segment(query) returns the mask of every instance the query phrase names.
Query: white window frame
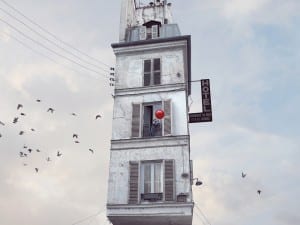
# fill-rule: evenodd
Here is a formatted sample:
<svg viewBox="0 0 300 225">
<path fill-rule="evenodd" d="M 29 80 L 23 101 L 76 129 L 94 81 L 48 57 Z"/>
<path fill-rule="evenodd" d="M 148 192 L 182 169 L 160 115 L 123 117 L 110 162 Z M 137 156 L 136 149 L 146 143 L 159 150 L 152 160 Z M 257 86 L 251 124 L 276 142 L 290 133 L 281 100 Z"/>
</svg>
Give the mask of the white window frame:
<svg viewBox="0 0 300 225">
<path fill-rule="evenodd" d="M 145 179 L 144 175 L 145 165 L 151 165 L 151 192 L 149 193 L 163 193 L 164 191 L 164 180 L 163 175 L 164 169 L 164 165 L 163 161 L 143 161 L 145 162 L 141 162 L 140 168 L 141 166 L 140 173 L 141 177 L 140 182 L 141 185 L 140 194 L 146 194 L 144 189 L 145 189 L 144 185 Z M 155 168 L 155 164 L 160 164 L 160 191 L 158 192 L 154 192 L 155 187 L 154 172 Z"/>
</svg>

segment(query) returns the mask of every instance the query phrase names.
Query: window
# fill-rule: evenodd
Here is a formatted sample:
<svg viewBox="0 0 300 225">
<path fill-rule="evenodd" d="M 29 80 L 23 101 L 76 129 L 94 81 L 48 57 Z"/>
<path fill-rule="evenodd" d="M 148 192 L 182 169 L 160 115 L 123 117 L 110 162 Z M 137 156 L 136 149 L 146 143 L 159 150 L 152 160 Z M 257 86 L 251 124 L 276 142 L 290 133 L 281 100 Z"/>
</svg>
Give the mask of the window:
<svg viewBox="0 0 300 225">
<path fill-rule="evenodd" d="M 157 85 L 161 84 L 161 65 L 160 58 L 153 58 L 155 59 L 144 60 L 144 86 Z"/>
<path fill-rule="evenodd" d="M 162 102 L 146 103 L 142 104 L 140 103 L 136 104 L 132 104 L 132 117 L 131 136 L 132 138 L 149 137 L 156 137 L 163 136 L 172 135 L 172 104 L 171 100 L 166 100 Z M 155 112 L 159 109 L 163 109 L 165 114 L 164 118 L 160 120 L 156 119 Z"/>
<path fill-rule="evenodd" d="M 147 40 L 152 39 L 159 38 L 160 34 L 160 30 L 161 22 L 151 21 L 147 23 L 140 27 L 139 28 L 139 32 L 140 40 Z"/>
<path fill-rule="evenodd" d="M 162 163 L 160 162 L 149 162 L 145 163 L 141 163 L 141 200 L 146 200 L 153 201 L 162 200 L 163 196 L 162 194 L 163 192 L 163 188 L 162 183 L 163 185 L 162 178 Z"/>
<path fill-rule="evenodd" d="M 155 118 L 155 111 L 162 108 L 162 103 L 160 102 L 157 103 L 147 104 L 143 106 L 143 137 L 162 136 L 162 121 Z"/>
<path fill-rule="evenodd" d="M 175 200 L 175 173 L 174 160 L 170 159 L 166 160 L 144 161 L 141 162 L 135 161 L 129 162 L 129 195 L 128 204 L 137 204 L 140 202 L 147 202 L 166 201 L 166 202 Z"/>
</svg>

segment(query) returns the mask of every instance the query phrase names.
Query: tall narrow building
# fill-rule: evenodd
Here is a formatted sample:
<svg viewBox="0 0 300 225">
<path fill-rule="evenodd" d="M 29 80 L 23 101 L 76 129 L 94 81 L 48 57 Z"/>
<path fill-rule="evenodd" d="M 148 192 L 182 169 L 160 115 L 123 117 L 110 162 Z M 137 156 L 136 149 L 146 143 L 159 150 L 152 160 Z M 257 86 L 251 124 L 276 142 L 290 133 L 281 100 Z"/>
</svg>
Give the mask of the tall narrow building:
<svg viewBox="0 0 300 225">
<path fill-rule="evenodd" d="M 190 157 L 190 142 L 188 122 L 188 98 L 190 94 L 191 64 L 190 59 L 191 53 L 190 36 L 181 35 L 178 25 L 173 22 L 171 11 L 171 2 L 157 0 L 143 6 L 137 4 L 136 0 L 123 0 L 122 4 L 119 43 L 111 44 L 116 56 L 115 81 L 115 91 L 110 159 L 107 206 L 107 216 L 113 225 L 191 225 L 193 212 L 192 182 L 193 178 Z"/>
</svg>

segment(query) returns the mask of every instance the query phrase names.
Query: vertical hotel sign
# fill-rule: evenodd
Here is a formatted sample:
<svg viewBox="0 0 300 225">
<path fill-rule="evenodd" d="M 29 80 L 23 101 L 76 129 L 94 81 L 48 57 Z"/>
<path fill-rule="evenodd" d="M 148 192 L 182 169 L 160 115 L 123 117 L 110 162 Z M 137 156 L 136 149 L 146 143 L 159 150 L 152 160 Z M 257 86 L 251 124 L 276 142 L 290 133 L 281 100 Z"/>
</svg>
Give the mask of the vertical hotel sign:
<svg viewBox="0 0 300 225">
<path fill-rule="evenodd" d="M 212 108 L 211 103 L 210 84 L 210 80 L 208 79 L 203 79 L 202 81 L 201 79 L 201 84 L 202 102 L 202 111 L 204 112 L 196 113 L 190 113 L 189 116 L 189 123 L 212 122 Z"/>
</svg>

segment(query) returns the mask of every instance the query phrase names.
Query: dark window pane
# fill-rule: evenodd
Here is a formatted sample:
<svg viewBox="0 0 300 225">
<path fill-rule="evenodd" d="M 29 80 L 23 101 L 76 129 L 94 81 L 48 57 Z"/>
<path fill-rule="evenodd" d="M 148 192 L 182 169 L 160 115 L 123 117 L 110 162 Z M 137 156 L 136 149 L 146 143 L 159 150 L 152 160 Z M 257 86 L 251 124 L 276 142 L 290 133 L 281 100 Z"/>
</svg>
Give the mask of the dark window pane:
<svg viewBox="0 0 300 225">
<path fill-rule="evenodd" d="M 154 71 L 160 71 L 160 58 L 156 58 L 155 60 L 154 58 Z"/>
<path fill-rule="evenodd" d="M 151 60 L 145 60 L 144 63 L 144 73 L 148 73 L 146 72 L 150 73 L 151 71 Z"/>
<path fill-rule="evenodd" d="M 161 83 L 161 79 L 160 72 L 154 72 L 154 85 L 157 85 Z"/>
<path fill-rule="evenodd" d="M 145 75 L 144 73 L 144 86 L 150 86 L 151 78 L 151 77 L 150 73 L 146 73 Z"/>
</svg>

